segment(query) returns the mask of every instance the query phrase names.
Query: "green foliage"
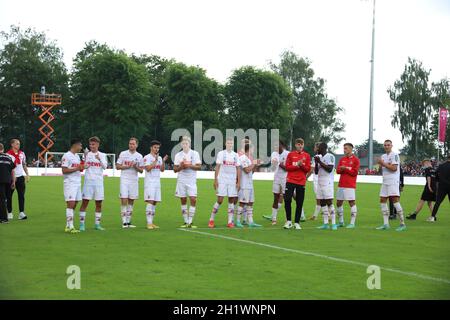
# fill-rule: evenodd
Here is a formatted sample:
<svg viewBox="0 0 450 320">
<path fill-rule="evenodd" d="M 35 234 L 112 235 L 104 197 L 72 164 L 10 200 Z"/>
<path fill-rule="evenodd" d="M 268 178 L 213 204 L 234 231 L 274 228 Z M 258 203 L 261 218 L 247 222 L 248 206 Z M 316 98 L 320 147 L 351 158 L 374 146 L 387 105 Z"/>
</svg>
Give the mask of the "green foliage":
<svg viewBox="0 0 450 320">
<path fill-rule="evenodd" d="M 36 117 L 41 113 L 40 109 L 31 107 L 31 93 L 40 91 L 41 86 L 45 85 L 47 93 L 61 93 L 63 97 L 63 106 L 54 110 L 56 129 L 56 133 L 53 137 L 56 143 L 55 148 L 61 147 L 58 130 L 58 121 L 66 111 L 66 105 L 68 101 L 68 76 L 61 50 L 54 42 L 47 39 L 45 34 L 31 29 L 23 30 L 13 25 L 8 33 L 1 32 L 0 37 L 5 44 L 0 50 L 0 140 L 5 142 L 14 137 L 21 139 L 22 145 L 29 153 L 29 157 L 35 157 L 38 151 L 37 142 L 41 137 L 37 134 L 37 130 L 42 124 Z"/>
<path fill-rule="evenodd" d="M 157 98 L 157 91 L 150 81 L 149 76 L 144 66 L 139 64 L 124 53 L 109 49 L 104 46 L 97 46 L 91 47 L 89 43 L 82 52 L 78 54 L 74 62 L 74 68 L 71 79 L 72 103 L 70 119 L 77 122 L 78 126 L 75 131 L 79 137 L 86 139 L 93 134 L 98 135 L 102 140 L 105 151 L 118 153 L 121 149 L 126 148 L 129 136 L 135 136 L 140 140 L 148 129 L 152 114 L 156 108 Z"/>
<path fill-rule="evenodd" d="M 250 66 L 246 66 L 234 71 L 225 86 L 225 91 L 227 119 L 227 124 L 228 128 L 239 128 L 246 130 L 250 128 L 259 129 L 280 129 L 280 135 L 286 137 L 289 130 L 292 94 L 288 86 L 282 78 L 273 72 L 260 70 Z"/>
<path fill-rule="evenodd" d="M 300 57 L 296 54 L 290 51 L 286 51 L 282 53 L 280 62 L 277 64 L 272 63 L 271 68 L 283 78 L 290 87 L 293 93 L 292 106 L 292 116 L 289 122 L 293 128 L 293 135 L 291 139 L 302 137 L 305 141 L 306 149 L 312 151 L 315 142 L 322 141 L 328 143 L 332 151 L 343 138 L 339 135 L 344 131 L 345 126 L 343 122 L 339 119 L 339 115 L 343 112 L 342 108 L 338 106 L 334 100 L 329 98 L 325 89 L 325 80 L 319 77 L 315 78 L 314 72 L 308 59 Z"/>
</svg>

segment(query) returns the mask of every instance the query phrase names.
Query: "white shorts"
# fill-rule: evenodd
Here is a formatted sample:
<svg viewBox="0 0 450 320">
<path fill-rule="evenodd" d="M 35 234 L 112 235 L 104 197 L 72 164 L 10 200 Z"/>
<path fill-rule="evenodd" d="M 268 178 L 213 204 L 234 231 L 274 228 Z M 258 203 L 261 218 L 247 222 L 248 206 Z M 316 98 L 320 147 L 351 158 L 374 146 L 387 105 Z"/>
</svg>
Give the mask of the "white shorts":
<svg viewBox="0 0 450 320">
<path fill-rule="evenodd" d="M 316 199 L 323 200 L 333 199 L 334 197 L 334 186 L 333 184 L 323 185 L 317 184 Z"/>
<path fill-rule="evenodd" d="M 149 185 L 144 187 L 144 200 L 147 201 L 154 201 L 161 202 L 161 189 L 159 185 Z"/>
<path fill-rule="evenodd" d="M 100 201 L 104 200 L 104 188 L 103 184 L 99 185 L 91 184 L 87 184 L 85 183 L 83 187 L 83 191 L 82 198 L 87 200 L 91 200 Z"/>
<path fill-rule="evenodd" d="M 316 199 L 318 199 L 317 195 L 318 193 L 318 185 L 317 181 L 314 180 L 313 183 L 313 189 L 316 196 Z"/>
<path fill-rule="evenodd" d="M 283 194 L 285 193 L 286 185 L 286 181 L 275 181 L 274 179 L 273 183 L 273 187 L 272 189 L 273 193 L 278 194 Z"/>
<path fill-rule="evenodd" d="M 230 184 L 220 183 L 218 184 L 218 188 L 216 194 L 216 195 L 222 197 L 237 197 L 238 195 L 236 184 Z"/>
<path fill-rule="evenodd" d="M 197 185 L 195 184 L 188 184 L 181 182 L 177 182 L 175 196 L 178 197 L 182 198 L 187 197 L 196 197 L 197 195 Z"/>
<path fill-rule="evenodd" d="M 387 185 L 389 184 L 382 184 L 380 192 L 380 197 L 387 197 L 396 196 L 400 196 L 399 184 Z"/>
<path fill-rule="evenodd" d="M 353 188 L 338 188 L 336 198 L 336 200 L 348 201 L 352 201 L 356 200 L 355 193 L 355 189 Z"/>
<path fill-rule="evenodd" d="M 253 203 L 254 201 L 254 189 L 240 189 L 239 194 L 239 202 L 246 203 Z"/>
<path fill-rule="evenodd" d="M 120 192 L 119 197 L 122 199 L 131 199 L 135 200 L 138 199 L 139 193 L 139 184 L 136 180 L 136 182 L 120 183 Z"/>
<path fill-rule="evenodd" d="M 80 201 L 82 200 L 81 185 L 79 184 L 72 184 L 64 183 L 64 197 L 66 202 L 69 201 Z"/>
</svg>

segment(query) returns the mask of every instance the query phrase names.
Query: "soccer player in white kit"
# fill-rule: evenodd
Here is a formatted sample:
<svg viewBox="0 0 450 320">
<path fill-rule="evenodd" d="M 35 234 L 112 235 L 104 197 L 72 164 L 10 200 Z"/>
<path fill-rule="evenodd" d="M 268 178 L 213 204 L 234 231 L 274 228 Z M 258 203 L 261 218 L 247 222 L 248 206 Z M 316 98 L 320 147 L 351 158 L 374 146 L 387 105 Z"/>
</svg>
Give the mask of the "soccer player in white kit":
<svg viewBox="0 0 450 320">
<path fill-rule="evenodd" d="M 287 156 L 290 153 L 287 149 L 286 145 L 283 141 L 279 140 L 277 150 L 272 153 L 271 157 L 271 161 L 275 168 L 273 186 L 272 191 L 274 196 L 273 200 L 272 209 L 272 215 L 263 215 L 263 219 L 271 220 L 273 226 L 277 224 L 277 215 L 280 208 L 281 208 L 286 187 L 286 182 L 287 172 L 285 169 L 285 163 Z"/>
<path fill-rule="evenodd" d="M 240 181 L 241 187 L 239 191 L 239 203 L 236 227 L 242 228 L 243 226 L 240 222 L 240 217 L 245 207 L 247 214 L 248 227 L 251 228 L 257 227 L 261 227 L 261 225 L 255 223 L 253 219 L 253 206 L 255 197 L 254 192 L 253 182 L 252 175 L 255 170 L 258 166 L 258 160 L 250 160 L 250 151 L 251 145 L 247 143 L 244 147 L 245 153 L 239 157 L 239 161 L 241 166 L 240 174 L 241 178 Z"/>
<path fill-rule="evenodd" d="M 308 180 L 309 176 L 313 175 L 313 187 L 316 200 L 316 204 L 314 214 L 308 219 L 314 221 L 317 219 L 322 207 L 320 201 L 317 197 L 318 176 L 315 172 L 315 167 L 314 156 L 312 159 L 311 167 L 311 171 L 307 174 L 307 178 Z M 318 155 L 318 148 L 320 144 L 320 142 L 316 142 L 314 146 L 314 155 Z"/>
<path fill-rule="evenodd" d="M 217 153 L 216 161 L 214 185 L 214 189 L 216 190 L 217 200 L 213 206 L 208 226 L 210 229 L 215 227 L 214 219 L 225 197 L 228 197 L 228 219 L 227 228 L 234 228 L 234 223 L 233 223 L 235 204 L 237 199 L 240 186 L 240 166 L 239 157 L 237 153 L 233 151 L 234 143 L 234 139 L 230 138 L 226 140 L 226 149 Z"/>
<path fill-rule="evenodd" d="M 196 171 L 201 170 L 201 162 L 199 153 L 196 151 L 191 149 L 191 139 L 187 136 L 182 137 L 181 145 L 183 150 L 176 154 L 174 160 L 174 172 L 178 174 L 175 196 L 180 198 L 182 215 L 185 223 L 180 228 L 197 228 L 193 224 L 193 220 L 196 208 L 197 190 L 197 183 L 196 185 L 197 176 Z M 188 212 L 187 203 L 187 196 L 190 200 L 190 206 Z"/>
<path fill-rule="evenodd" d="M 103 170 L 107 169 L 107 163 L 106 154 L 99 151 L 100 141 L 98 137 L 94 136 L 89 139 L 89 152 L 85 153 L 84 160 L 85 177 L 82 195 L 82 203 L 80 209 L 80 231 L 85 231 L 85 224 L 86 210 L 90 200 L 95 200 L 96 209 L 95 210 L 95 230 L 103 231 L 105 229 L 101 226 L 102 204 L 104 197 Z"/>
<path fill-rule="evenodd" d="M 329 222 L 329 214 L 331 217 L 331 230 L 337 230 L 335 209 L 333 204 L 334 194 L 334 176 L 335 158 L 332 154 L 327 152 L 327 144 L 323 142 L 318 145 L 318 154 L 314 157 L 315 165 L 315 172 L 318 176 L 317 192 L 316 196 L 320 201 L 322 207 L 323 217 L 323 225 L 317 228 L 322 229 L 330 229 Z"/>
<path fill-rule="evenodd" d="M 61 163 L 62 171 L 64 179 L 64 195 L 66 203 L 66 225 L 65 232 L 70 233 L 78 233 L 79 231 L 74 228 L 73 221 L 74 211 L 78 202 L 82 200 L 81 185 L 81 172 L 83 169 L 79 155 L 77 155 L 82 149 L 82 142 L 78 139 L 71 140 L 71 149 L 63 155 Z"/>
<path fill-rule="evenodd" d="M 160 227 L 153 223 L 157 203 L 161 201 L 161 192 L 160 173 L 165 170 L 165 163 L 169 157 L 166 154 L 163 159 L 159 154 L 161 144 L 159 141 L 153 140 L 150 144 L 150 153 L 143 158 L 145 172 L 144 187 L 144 200 L 147 204 L 146 209 L 147 229 L 157 229 Z"/>
<path fill-rule="evenodd" d="M 139 191 L 139 178 L 138 174 L 143 172 L 143 156 L 138 152 L 136 150 L 138 146 L 138 139 L 133 137 L 129 139 L 129 149 L 120 153 L 119 157 L 117 161 L 116 168 L 121 171 L 120 182 L 120 194 L 119 196 L 121 200 L 121 213 L 123 228 L 134 228 L 135 226 L 131 224 L 134 201 L 138 199 Z"/>
<path fill-rule="evenodd" d="M 385 152 L 377 162 L 382 169 L 383 180 L 380 192 L 380 205 L 383 216 L 384 224 L 376 229 L 379 230 L 386 230 L 390 228 L 389 223 L 389 211 L 387 203 L 389 197 L 392 201 L 399 217 L 400 225 L 395 231 L 404 231 L 406 228 L 403 211 L 399 201 L 400 197 L 399 183 L 400 177 L 400 162 L 399 155 L 392 151 L 392 140 L 384 140 L 384 146 Z"/>
</svg>

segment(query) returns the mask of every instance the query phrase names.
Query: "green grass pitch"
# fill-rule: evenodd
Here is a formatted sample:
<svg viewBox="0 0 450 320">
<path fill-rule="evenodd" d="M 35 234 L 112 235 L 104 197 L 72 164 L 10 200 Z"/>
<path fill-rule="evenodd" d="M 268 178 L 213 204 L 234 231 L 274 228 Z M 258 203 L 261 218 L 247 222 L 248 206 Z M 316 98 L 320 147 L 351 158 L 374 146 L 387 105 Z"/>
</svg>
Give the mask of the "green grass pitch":
<svg viewBox="0 0 450 320">
<path fill-rule="evenodd" d="M 175 179 L 162 179 L 163 202 L 157 206 L 155 222 L 161 230 L 146 230 L 143 199 L 136 202 L 133 223 L 139 227 L 132 229 L 122 229 L 119 211 L 119 178 L 106 178 L 103 220 L 104 232 L 94 230 L 93 203 L 88 210 L 86 232 L 79 234 L 67 234 L 63 232 L 65 224 L 65 204 L 63 198 L 61 177 L 33 177 L 27 188 L 27 221 L 14 220 L 9 225 L 0 225 L 0 247 L 2 271 L 0 275 L 0 299 L 286 299 L 450 299 L 450 207 L 447 201 L 441 207 L 438 222 L 433 224 L 424 221 L 429 214 L 425 207 L 416 221 L 407 221 L 408 229 L 405 233 L 373 230 L 382 222 L 378 201 L 379 184 L 359 184 L 357 191 L 358 218 L 356 230 L 341 229 L 335 232 L 318 230 L 319 221 L 303 223 L 303 231 L 283 230 L 284 208 L 279 213 L 279 225 L 274 227 L 260 216 L 271 212 L 271 181 L 256 181 L 255 221 L 264 225 L 261 229 L 226 229 L 226 207 L 221 208 L 216 218 L 217 229 L 207 229 L 210 211 L 215 199 L 212 180 L 198 180 L 198 202 L 195 223 L 199 228 L 190 232 L 177 229 L 182 224 L 179 202 L 174 196 Z M 406 186 L 401 198 L 406 214 L 414 209 L 423 187 Z M 67 278 L 66 269 L 70 264 L 81 267 L 81 290 L 68 290 L 66 284 Z M 381 269 L 381 289 L 368 290 L 367 285 L 367 265 L 378 265 Z M 305 204 L 307 216 L 311 215 L 315 203 L 311 184 L 308 183 Z M 349 209 L 345 204 L 346 223 L 349 219 Z M 398 227 L 398 220 L 390 225 Z M 78 210 L 75 219 L 78 228 Z M 141 179 L 140 197 L 143 192 Z"/>
</svg>

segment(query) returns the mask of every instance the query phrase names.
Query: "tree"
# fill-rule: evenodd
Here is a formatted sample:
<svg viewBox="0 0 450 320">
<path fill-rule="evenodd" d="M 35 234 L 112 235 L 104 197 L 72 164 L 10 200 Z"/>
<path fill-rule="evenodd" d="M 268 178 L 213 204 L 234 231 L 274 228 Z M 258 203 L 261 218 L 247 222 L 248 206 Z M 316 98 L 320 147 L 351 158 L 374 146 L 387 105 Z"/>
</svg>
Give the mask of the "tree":
<svg viewBox="0 0 450 320">
<path fill-rule="evenodd" d="M 19 138 L 26 153 L 32 158 L 39 150 L 37 142 L 41 137 L 37 130 L 42 124 L 37 118 L 41 110 L 30 105 L 32 92 L 40 92 L 41 86 L 45 86 L 48 93 L 61 93 L 63 97 L 63 106 L 55 109 L 54 114 L 57 119 L 53 123 L 56 127 L 54 151 L 61 148 L 61 138 L 58 132 L 59 120 L 66 110 L 66 104 L 69 100 L 68 87 L 68 75 L 61 50 L 54 41 L 49 40 L 44 33 L 30 29 L 22 30 L 16 26 L 11 26 L 9 33 L 1 32 L 0 36 L 6 44 L 0 50 L 0 124 L 0 139 L 5 142 L 12 138 Z"/>
<path fill-rule="evenodd" d="M 73 104 L 69 117 L 74 123 L 75 119 L 79 126 L 74 130 L 78 136 L 85 139 L 94 134 L 99 136 L 103 142 L 103 147 L 105 151 L 118 153 L 121 149 L 126 148 L 129 137 L 134 136 L 140 139 L 150 129 L 149 124 L 157 102 L 156 90 L 150 81 L 149 76 L 144 66 L 139 64 L 123 52 L 110 49 L 103 45 L 88 43 L 84 50 L 80 52 L 74 60 L 74 68 L 71 78 L 71 87 Z"/>
<path fill-rule="evenodd" d="M 283 79 L 274 72 L 260 70 L 250 66 L 246 66 L 234 71 L 225 86 L 225 91 L 227 119 L 227 128 L 239 128 L 245 130 L 252 128 L 257 130 L 260 129 L 279 129 L 281 137 L 288 137 L 292 95 L 290 89 Z"/>
<path fill-rule="evenodd" d="M 404 151 L 408 151 L 408 155 L 414 157 L 417 161 L 421 155 L 420 150 L 424 150 L 429 149 L 432 144 L 432 139 L 430 133 L 430 128 L 433 112 L 431 97 L 432 93 L 428 83 L 428 79 L 430 74 L 430 70 L 425 68 L 421 62 L 408 57 L 408 61 L 399 79 L 388 90 L 390 98 L 397 106 L 392 118 L 392 125 L 400 130 L 403 140 L 407 139 L 409 147 Z"/>
<path fill-rule="evenodd" d="M 319 77 L 315 78 L 311 63 L 308 59 L 300 57 L 296 54 L 290 51 L 286 51 L 281 54 L 281 61 L 277 64 L 271 63 L 271 68 L 283 78 L 289 86 L 293 94 L 292 107 L 292 118 L 288 121 L 294 131 L 291 138 L 302 137 L 305 141 L 306 149 L 312 151 L 315 142 L 320 141 L 331 143 L 330 148 L 332 150 L 336 147 L 343 138 L 339 135 L 344 131 L 345 126 L 338 116 L 343 110 L 334 100 L 329 98 L 325 90 L 325 80 Z"/>
<path fill-rule="evenodd" d="M 173 63 L 167 69 L 165 75 L 166 88 L 164 94 L 167 104 L 166 113 L 163 118 L 163 122 L 166 132 L 169 133 L 178 128 L 186 128 L 192 135 L 194 126 L 194 121 L 198 120 L 202 121 L 203 128 L 222 128 L 221 122 L 222 122 L 224 104 L 221 93 L 223 88 L 214 80 L 207 77 L 205 70 L 194 66 L 187 66 L 181 63 Z"/>
<path fill-rule="evenodd" d="M 356 153 L 358 157 L 363 158 L 368 156 L 369 144 L 369 139 L 358 145 L 355 145 L 354 152 Z M 379 142 L 375 140 L 373 140 L 373 153 L 376 154 L 383 154 L 385 153 L 384 148 L 384 144 Z"/>
</svg>

